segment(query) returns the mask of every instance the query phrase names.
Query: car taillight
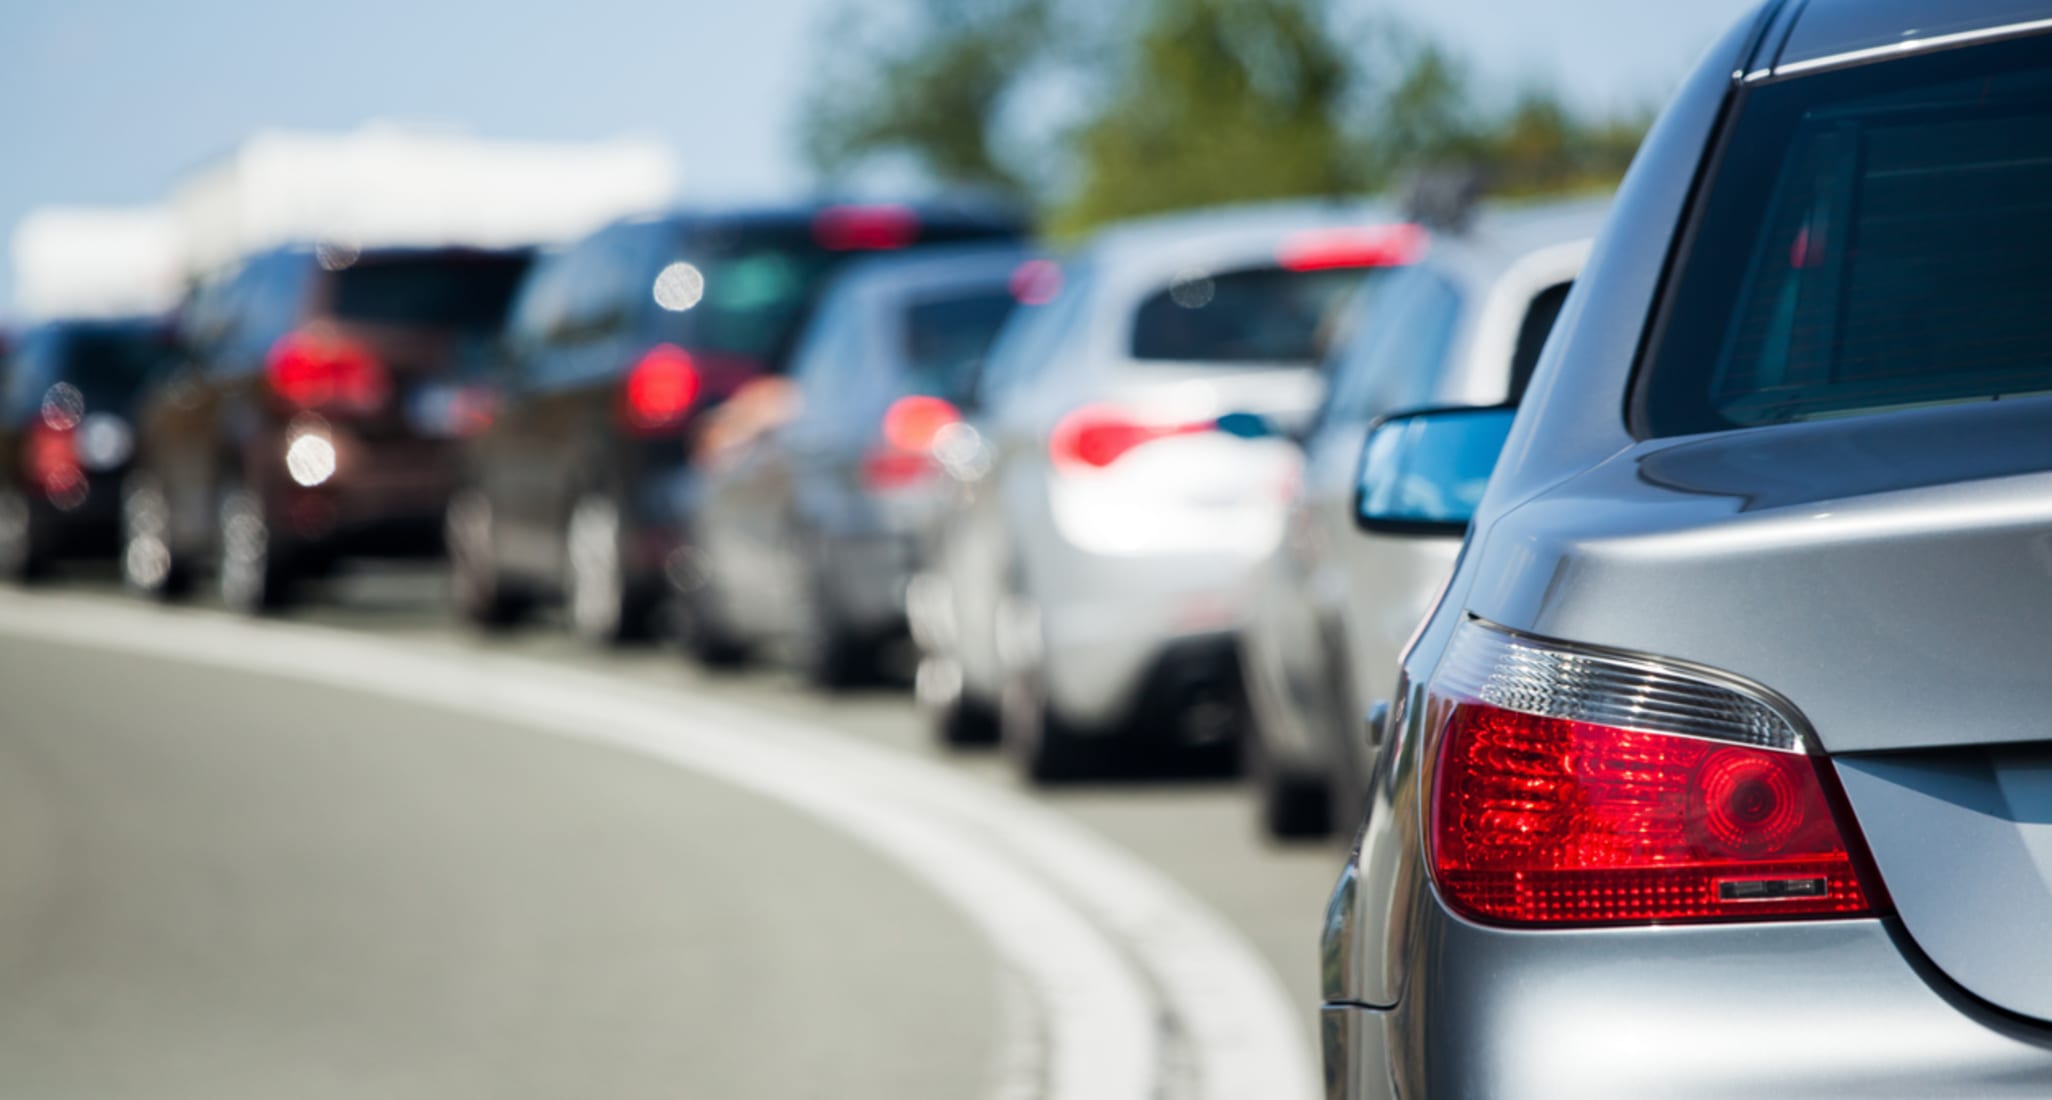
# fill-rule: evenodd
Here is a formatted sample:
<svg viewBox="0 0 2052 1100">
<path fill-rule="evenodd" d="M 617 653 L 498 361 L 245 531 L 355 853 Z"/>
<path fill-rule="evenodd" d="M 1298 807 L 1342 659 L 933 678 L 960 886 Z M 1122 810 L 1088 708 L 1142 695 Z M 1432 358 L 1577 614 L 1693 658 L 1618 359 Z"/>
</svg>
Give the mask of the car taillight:
<svg viewBox="0 0 2052 1100">
<path fill-rule="evenodd" d="M 955 406 L 941 398 L 924 395 L 910 395 L 895 401 L 885 413 L 880 443 L 864 456 L 862 467 L 863 482 L 872 488 L 887 489 L 924 481 L 938 470 L 933 457 L 934 448 L 947 429 L 963 421 Z"/>
<path fill-rule="evenodd" d="M 906 247 L 915 242 L 919 232 L 919 218 L 910 208 L 891 205 L 853 205 L 830 207 L 820 211 L 813 220 L 814 238 L 822 247 L 832 251 L 861 251 L 892 250 Z"/>
<path fill-rule="evenodd" d="M 82 500 L 86 479 L 77 457 L 77 440 L 73 426 L 54 426 L 45 418 L 31 423 L 23 439 L 23 461 L 31 482 L 54 504 L 67 510 Z"/>
<path fill-rule="evenodd" d="M 1216 419 L 1208 419 L 1172 422 L 1147 421 L 1112 406 L 1087 406 L 1069 413 L 1058 422 L 1050 438 L 1051 457 L 1058 468 L 1073 470 L 1101 470 L 1109 467 L 1131 451 L 1153 441 L 1211 431 L 1218 426 Z"/>
<path fill-rule="evenodd" d="M 1454 909 L 1474 919 L 1515 925 L 1610 925 L 1868 916 L 1876 913 L 1878 894 L 1870 898 L 1835 779 L 1776 704 L 1709 676 L 1640 659 L 1560 646 L 1470 622 L 1461 627 L 1431 684 L 1429 719 L 1437 732 L 1427 784 L 1430 864 L 1441 895 Z"/>
<path fill-rule="evenodd" d="M 630 429 L 644 433 L 661 431 L 681 425 L 690 412 L 700 392 L 701 380 L 697 366 L 691 354 L 671 344 L 662 344 L 647 352 L 628 372 L 622 392 L 622 418 Z"/>
<path fill-rule="evenodd" d="M 267 376 L 271 390 L 280 398 L 296 408 L 372 412 L 384 406 L 391 386 L 385 368 L 366 348 L 335 333 L 309 327 L 286 335 L 273 344 L 267 362 Z"/>
<path fill-rule="evenodd" d="M 1394 267 L 1411 264 L 1422 258 L 1429 241 L 1429 234 L 1421 225 L 1404 224 L 1305 231 L 1287 239 L 1278 252 L 1278 264 L 1286 270 L 1300 272 L 1354 268 Z"/>
</svg>

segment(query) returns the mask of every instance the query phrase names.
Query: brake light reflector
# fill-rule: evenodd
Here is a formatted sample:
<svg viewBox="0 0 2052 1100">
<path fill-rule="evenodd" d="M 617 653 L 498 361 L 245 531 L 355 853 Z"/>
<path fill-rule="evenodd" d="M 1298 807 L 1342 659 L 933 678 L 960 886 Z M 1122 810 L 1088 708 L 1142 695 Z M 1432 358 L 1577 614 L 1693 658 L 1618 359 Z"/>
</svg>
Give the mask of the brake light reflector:
<svg viewBox="0 0 2052 1100">
<path fill-rule="evenodd" d="M 1824 762 L 1803 752 L 1801 738 L 1776 709 L 1729 686 L 1633 659 L 1565 649 L 1470 623 L 1462 627 L 1430 691 L 1438 733 L 1428 785 L 1428 839 L 1433 875 L 1446 902 L 1471 918 L 1508 924 L 1597 925 L 1865 916 L 1875 912 Z"/>
<path fill-rule="evenodd" d="M 1058 422 L 1050 438 L 1051 457 L 1058 468 L 1104 470 L 1135 449 L 1156 440 L 1211 431 L 1218 425 L 1215 419 L 1170 423 L 1143 422 L 1125 411 L 1111 406 L 1093 405 L 1074 410 Z"/>
<path fill-rule="evenodd" d="M 339 409 L 367 413 L 382 407 L 389 395 L 389 380 L 382 364 L 360 345 L 323 328 L 315 327 L 292 332 L 279 339 L 270 350 L 266 369 L 271 391 L 288 403 L 302 409 Z"/>
<path fill-rule="evenodd" d="M 699 372 L 691 354 L 674 345 L 662 344 L 650 350 L 627 373 L 623 393 L 623 418 L 631 429 L 643 432 L 658 431 L 680 425 L 691 410 L 700 390 Z"/>
<path fill-rule="evenodd" d="M 1420 225 L 1404 223 L 1391 225 L 1308 231 L 1296 234 L 1286 240 L 1278 254 L 1278 265 L 1289 271 L 1302 272 L 1351 268 L 1394 267 L 1415 263 L 1423 256 L 1429 241 L 1429 233 Z"/>
</svg>

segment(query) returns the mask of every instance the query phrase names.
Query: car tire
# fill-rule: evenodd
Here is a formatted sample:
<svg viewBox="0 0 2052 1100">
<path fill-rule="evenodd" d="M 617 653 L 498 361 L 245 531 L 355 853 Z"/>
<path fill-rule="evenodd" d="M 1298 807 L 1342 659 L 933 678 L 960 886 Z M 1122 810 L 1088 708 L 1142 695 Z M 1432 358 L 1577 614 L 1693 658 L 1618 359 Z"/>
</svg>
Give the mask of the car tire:
<svg viewBox="0 0 2052 1100">
<path fill-rule="evenodd" d="M 16 583 L 32 582 L 47 576 L 51 560 L 42 544 L 44 537 L 30 498 L 21 489 L 0 490 L 0 578 Z"/>
<path fill-rule="evenodd" d="M 941 707 L 935 709 L 933 713 L 934 728 L 940 742 L 953 747 L 977 747 L 997 744 L 1001 737 L 1001 721 L 998 709 L 963 695 Z"/>
<path fill-rule="evenodd" d="M 835 614 L 822 569 L 816 564 L 809 568 L 804 625 L 797 640 L 799 670 L 808 684 L 816 689 L 831 692 L 848 691 L 874 682 L 878 674 L 876 640 L 848 627 Z"/>
<path fill-rule="evenodd" d="M 1325 838 L 1332 833 L 1332 785 L 1325 776 L 1278 761 L 1266 750 L 1262 737 L 1250 728 L 1244 735 L 1242 769 L 1254 787 L 1262 826 L 1266 834 L 1273 839 L 1292 841 Z"/>
<path fill-rule="evenodd" d="M 564 599 L 566 615 L 572 634 L 592 645 L 610 647 L 638 640 L 646 636 L 648 616 L 632 589 L 626 573 L 624 547 L 625 539 L 624 522 L 619 505 L 611 496 L 595 493 L 582 496 L 573 505 L 564 533 Z"/>
<path fill-rule="evenodd" d="M 510 586 L 499 570 L 490 501 L 481 491 L 464 489 L 453 495 L 445 512 L 445 541 L 450 564 L 450 594 L 457 613 L 465 622 L 482 629 L 497 630 L 519 625 L 531 608 L 530 598 Z"/>
<path fill-rule="evenodd" d="M 159 478 L 149 473 L 136 473 L 125 479 L 122 490 L 120 544 L 120 565 L 124 586 L 140 596 L 165 601 L 182 598 L 191 592 L 190 565 L 177 553 L 171 531 L 171 510 L 168 492 Z"/>
<path fill-rule="evenodd" d="M 221 493 L 217 509 L 218 585 L 222 603 L 232 611 L 252 616 L 284 610 L 295 601 L 299 578 L 293 566 L 291 550 L 277 534 L 256 492 L 241 483 L 231 483 Z"/>
<path fill-rule="evenodd" d="M 1001 747 L 1025 778 L 1038 785 L 1053 785 L 1089 778 L 1097 772 L 1099 742 L 1068 723 L 1056 710 L 1050 701 L 1036 615 L 1023 601 L 1012 599 L 1000 611 L 1001 628 L 1016 640 L 1006 646 L 1006 673 L 999 706 L 999 739 Z M 1029 637 L 1032 644 L 1020 644 Z"/>
</svg>

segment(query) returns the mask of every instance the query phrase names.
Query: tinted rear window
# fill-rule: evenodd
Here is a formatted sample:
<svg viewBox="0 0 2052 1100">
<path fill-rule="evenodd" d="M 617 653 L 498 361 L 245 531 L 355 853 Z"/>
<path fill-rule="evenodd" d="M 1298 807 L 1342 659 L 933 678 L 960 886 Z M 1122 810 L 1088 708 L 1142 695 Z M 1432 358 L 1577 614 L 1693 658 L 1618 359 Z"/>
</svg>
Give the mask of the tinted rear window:
<svg viewBox="0 0 2052 1100">
<path fill-rule="evenodd" d="M 1360 285 L 1366 269 L 1340 269 L 1298 272 L 1277 268 L 1256 268 L 1217 273 L 1192 273 L 1161 289 L 1142 303 L 1134 317 L 1131 350 L 1136 359 L 1310 366 L 1320 361 L 1341 311 Z"/>
<path fill-rule="evenodd" d="M 1642 371 L 1634 397 L 1635 422 L 1643 433 L 1664 436 L 2052 391 L 2052 312 L 2044 304 L 2052 281 L 2052 54 L 2043 38 L 1873 65 L 1761 86 L 1747 92 L 1672 292 L 1667 318 Z"/>
<path fill-rule="evenodd" d="M 976 376 L 994 340 L 1017 303 L 1007 288 L 997 288 L 926 299 L 912 304 L 905 310 L 903 325 L 903 352 L 912 387 L 919 392 L 941 396 L 962 404 L 975 388 Z"/>
<path fill-rule="evenodd" d="M 653 266 L 646 285 L 661 314 L 658 337 L 693 348 L 754 359 L 771 371 L 783 370 L 796 340 L 830 278 L 846 263 L 876 254 L 861 248 L 831 249 L 824 246 L 809 220 L 793 223 L 689 230 Z M 1006 228 L 945 224 L 919 226 L 915 243 L 928 244 L 1014 235 Z"/>
<path fill-rule="evenodd" d="M 337 318 L 358 322 L 486 331 L 500 326 L 529 263 L 522 257 L 436 258 L 366 259 L 333 274 L 332 311 Z"/>
</svg>

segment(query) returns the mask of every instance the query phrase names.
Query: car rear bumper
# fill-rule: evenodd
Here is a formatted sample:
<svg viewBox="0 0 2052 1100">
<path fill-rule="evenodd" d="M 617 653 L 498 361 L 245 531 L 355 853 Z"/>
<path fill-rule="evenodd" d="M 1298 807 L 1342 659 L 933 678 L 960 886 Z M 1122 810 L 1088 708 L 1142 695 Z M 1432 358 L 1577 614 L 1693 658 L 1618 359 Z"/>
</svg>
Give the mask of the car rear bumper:
<svg viewBox="0 0 2052 1100">
<path fill-rule="evenodd" d="M 1089 554 L 1072 549 L 1063 556 L 1060 570 L 1038 586 L 1045 668 L 1051 703 L 1064 718 L 1084 728 L 1129 729 L 1165 696 L 1157 682 L 1223 676 L 1237 683 L 1237 660 L 1233 647 L 1244 619 L 1252 563 L 1225 556 L 1116 558 Z"/>
<path fill-rule="evenodd" d="M 2040 1097 L 2052 1094 L 2052 1028 L 2019 1021 L 1961 993 L 1922 961 L 1892 920 L 1822 921 L 1644 929 L 1600 929 L 1535 932 L 1482 927 L 1450 914 L 1434 897 L 1416 929 L 1409 986 L 1394 1009 L 1329 1003 L 1320 1017 L 1328 1096 L 1358 1100 L 1404 1097 L 1553 1097 L 1706 1100 L 1771 1097 Z"/>
</svg>

